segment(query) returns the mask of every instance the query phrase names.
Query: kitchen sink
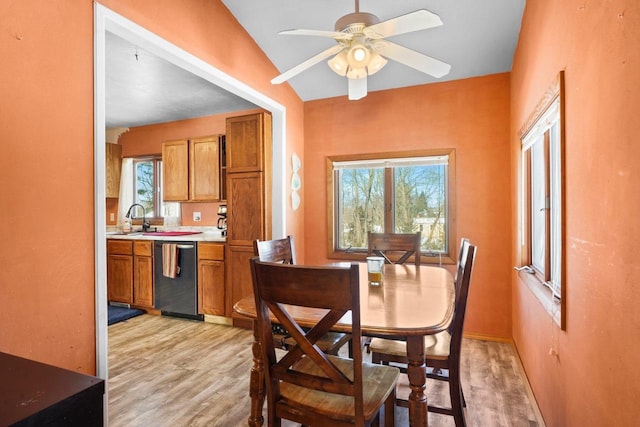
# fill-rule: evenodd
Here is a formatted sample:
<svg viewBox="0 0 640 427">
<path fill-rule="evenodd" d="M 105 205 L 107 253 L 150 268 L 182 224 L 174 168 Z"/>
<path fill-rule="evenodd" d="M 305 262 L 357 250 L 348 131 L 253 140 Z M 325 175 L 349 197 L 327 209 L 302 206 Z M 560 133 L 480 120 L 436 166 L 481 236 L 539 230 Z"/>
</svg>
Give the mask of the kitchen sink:
<svg viewBox="0 0 640 427">
<path fill-rule="evenodd" d="M 156 232 L 151 232 L 141 233 L 145 235 L 160 236 L 180 236 L 187 235 L 200 234 L 203 232 L 195 231 L 154 231 Z"/>
</svg>

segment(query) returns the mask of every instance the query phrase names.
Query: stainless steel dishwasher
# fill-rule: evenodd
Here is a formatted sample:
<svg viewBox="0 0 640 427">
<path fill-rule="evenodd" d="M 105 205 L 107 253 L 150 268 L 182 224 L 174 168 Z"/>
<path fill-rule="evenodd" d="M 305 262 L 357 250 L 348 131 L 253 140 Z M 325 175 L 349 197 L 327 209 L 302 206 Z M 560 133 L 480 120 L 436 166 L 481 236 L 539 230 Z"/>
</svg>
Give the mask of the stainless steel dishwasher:
<svg viewBox="0 0 640 427">
<path fill-rule="evenodd" d="M 204 316 L 198 313 L 197 270 L 197 250 L 196 243 L 192 241 L 154 241 L 154 250 L 155 308 L 161 311 L 163 315 L 182 317 L 197 320 L 203 320 Z M 163 244 L 176 244 L 178 250 L 177 263 L 180 268 L 175 278 L 166 277 L 163 273 Z"/>
</svg>

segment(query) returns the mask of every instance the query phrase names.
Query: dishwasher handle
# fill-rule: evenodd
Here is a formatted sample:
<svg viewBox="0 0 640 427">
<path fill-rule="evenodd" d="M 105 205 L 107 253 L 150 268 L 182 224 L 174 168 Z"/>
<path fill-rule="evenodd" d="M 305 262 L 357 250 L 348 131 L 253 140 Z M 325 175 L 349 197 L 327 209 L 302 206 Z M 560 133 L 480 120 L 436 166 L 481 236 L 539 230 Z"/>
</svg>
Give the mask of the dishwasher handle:
<svg viewBox="0 0 640 427">
<path fill-rule="evenodd" d="M 177 246 L 178 249 L 194 249 L 195 247 L 195 245 L 179 244 Z"/>
</svg>

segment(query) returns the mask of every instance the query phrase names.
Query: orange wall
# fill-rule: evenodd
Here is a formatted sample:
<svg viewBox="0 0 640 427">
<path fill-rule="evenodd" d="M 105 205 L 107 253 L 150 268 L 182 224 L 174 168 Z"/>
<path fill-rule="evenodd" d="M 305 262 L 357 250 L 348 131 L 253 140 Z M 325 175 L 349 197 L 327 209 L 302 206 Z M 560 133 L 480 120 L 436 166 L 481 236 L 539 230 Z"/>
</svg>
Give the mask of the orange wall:
<svg viewBox="0 0 640 427">
<path fill-rule="evenodd" d="M 305 196 L 305 225 L 307 245 L 306 257 L 309 262 L 327 262 L 326 177 L 325 164 L 326 156 L 447 147 L 456 149 L 456 193 L 457 240 L 464 235 L 479 247 L 470 298 L 465 332 L 510 339 L 511 294 L 510 285 L 511 260 L 509 248 L 511 240 L 509 128 L 509 74 L 499 74 L 485 77 L 369 93 L 366 98 L 356 102 L 340 97 L 305 103 L 305 156 L 303 165 Z"/>
<path fill-rule="evenodd" d="M 3 64 L 0 71 L 0 113 L 3 139 L 0 172 L 3 184 L 0 188 L 0 235 L 4 238 L 0 250 L 0 350 L 87 373 L 95 373 L 95 327 L 93 135 L 93 0 L 65 0 L 53 2 L 24 0 L 19 2 L 2 2 L 0 9 L 0 54 Z M 288 85 L 271 85 L 269 80 L 279 73 L 219 1 L 187 0 L 106 0 L 101 3 L 261 92 L 287 107 L 287 153 L 295 151 L 303 157 L 303 104 Z M 288 215 L 288 231 L 304 237 L 301 210 Z"/>
<path fill-rule="evenodd" d="M 640 296 L 637 275 L 640 264 L 636 255 L 640 230 L 640 208 L 638 166 L 640 155 L 637 133 L 638 112 L 640 108 L 640 10 L 635 2 L 619 0 L 600 2 L 539 0 L 527 2 L 512 73 L 511 134 L 513 172 L 512 193 L 516 193 L 519 153 L 518 130 L 560 70 L 565 69 L 566 97 L 566 237 L 567 263 L 566 332 L 557 328 L 525 285 L 513 273 L 513 337 L 547 426 L 633 426 L 640 420 L 640 364 L 639 316 Z M 512 258 L 517 259 L 517 237 L 514 232 L 512 243 Z M 558 352 L 558 358 L 548 354 L 551 347 Z M 512 208 L 515 230 L 516 204 Z"/>
</svg>

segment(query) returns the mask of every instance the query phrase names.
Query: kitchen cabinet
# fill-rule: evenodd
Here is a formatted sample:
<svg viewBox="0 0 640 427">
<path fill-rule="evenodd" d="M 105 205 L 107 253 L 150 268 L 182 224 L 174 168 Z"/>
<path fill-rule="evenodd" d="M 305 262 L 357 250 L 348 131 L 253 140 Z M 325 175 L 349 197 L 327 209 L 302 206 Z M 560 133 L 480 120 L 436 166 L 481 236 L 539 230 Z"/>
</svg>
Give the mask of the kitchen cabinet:
<svg viewBox="0 0 640 427">
<path fill-rule="evenodd" d="M 198 242 L 198 313 L 222 316 L 225 316 L 225 244 Z"/>
<path fill-rule="evenodd" d="M 105 198 L 118 198 L 120 190 L 121 164 L 121 158 L 122 146 L 118 144 L 106 143 L 105 171 Z"/>
<path fill-rule="evenodd" d="M 107 239 L 107 289 L 109 301 L 129 304 L 143 308 L 153 308 L 153 264 L 152 241 L 140 241 Z"/>
<path fill-rule="evenodd" d="M 116 302 L 129 304 L 133 303 L 133 257 L 132 259 L 133 247 L 133 241 L 115 240 L 107 240 L 107 282 L 108 300 L 111 302 Z"/>
<path fill-rule="evenodd" d="M 264 174 L 260 172 L 249 172 L 245 173 L 231 173 L 227 175 L 227 243 L 231 245 L 247 245 L 252 246 L 255 239 L 264 240 L 266 235 L 265 222 L 265 205 Z"/>
<path fill-rule="evenodd" d="M 153 308 L 154 304 L 153 285 L 153 280 L 154 276 L 153 271 L 153 241 L 133 241 L 133 304 L 142 307 Z"/>
<path fill-rule="evenodd" d="M 228 252 L 229 256 L 227 261 L 229 292 L 226 309 L 228 317 L 234 318 L 234 325 L 237 326 L 251 327 L 251 321 L 236 314 L 233 310 L 233 306 L 236 302 L 245 297 L 253 294 L 253 286 L 249 260 L 255 256 L 253 246 L 248 246 L 228 246 Z"/>
<path fill-rule="evenodd" d="M 226 157 L 227 169 L 227 173 L 259 171 L 266 171 L 269 167 L 271 160 L 271 142 L 272 136 L 271 115 L 267 113 L 260 113 L 248 115 L 228 118 L 226 122 L 226 140 L 228 145 Z"/>
<path fill-rule="evenodd" d="M 168 201 L 184 201 L 188 200 L 189 194 L 189 182 L 188 178 L 189 168 L 189 144 L 187 139 L 182 140 L 162 142 L 162 160 L 163 164 L 162 168 L 163 180 L 163 200 Z"/>
<path fill-rule="evenodd" d="M 209 136 L 207 137 L 186 139 L 163 142 L 162 147 L 163 171 L 163 200 L 168 201 L 216 201 L 220 199 L 220 169 L 219 136 Z"/>
<path fill-rule="evenodd" d="M 252 294 L 252 281 L 249 260 L 253 255 L 253 241 L 257 239 L 266 240 L 271 238 L 271 145 L 272 135 L 270 114 L 265 112 L 256 114 L 228 118 L 226 124 L 226 180 L 228 257 L 227 264 L 227 294 L 226 315 L 234 319 L 234 325 L 244 326 L 242 319 L 235 315 L 232 308 L 234 303 L 246 296 Z"/>
</svg>

